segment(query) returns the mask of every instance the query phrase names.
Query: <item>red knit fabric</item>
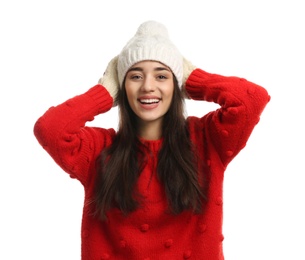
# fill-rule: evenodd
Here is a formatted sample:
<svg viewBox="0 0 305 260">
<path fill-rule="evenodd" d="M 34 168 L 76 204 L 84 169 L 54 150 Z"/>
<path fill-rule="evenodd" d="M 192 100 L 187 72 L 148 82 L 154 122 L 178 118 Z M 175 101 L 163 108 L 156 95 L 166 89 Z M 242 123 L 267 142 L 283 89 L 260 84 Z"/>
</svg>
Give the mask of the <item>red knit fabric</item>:
<svg viewBox="0 0 305 260">
<path fill-rule="evenodd" d="M 240 78 L 234 77 L 226 77 L 208 73 L 196 68 L 186 82 L 186 89 L 191 99 L 210 101 L 220 104 L 220 108 L 200 118 L 194 117 L 188 117 L 191 139 L 195 146 L 201 162 L 205 162 L 210 168 L 210 180 L 207 205 L 204 213 L 197 215 L 187 212 L 177 215 L 172 215 L 167 212 L 167 204 L 163 187 L 158 180 L 156 174 L 157 155 L 163 140 L 151 141 L 143 140 L 156 157 L 151 157 L 139 178 L 137 186 L 145 198 L 145 203 L 142 208 L 124 217 L 118 209 L 114 209 L 109 212 L 107 222 L 98 221 L 90 216 L 87 204 L 93 193 L 95 170 L 94 164 L 96 158 L 105 147 L 111 144 L 113 136 L 117 133 L 112 129 L 106 129 L 85 126 L 86 122 L 93 120 L 96 115 L 106 112 L 111 109 L 113 100 L 104 87 L 100 85 L 96 85 L 85 93 L 75 97 L 55 107 L 51 107 L 43 116 L 38 119 L 34 127 L 34 133 L 39 142 L 62 169 L 82 183 L 85 190 L 85 201 L 83 211 L 81 234 L 82 239 L 81 252 L 83 260 L 102 260 L 106 259 L 127 260 L 184 259 L 217 260 L 224 259 L 222 247 L 223 236 L 222 232 L 223 202 L 223 174 L 228 164 L 245 146 L 248 139 L 270 97 L 264 88 Z M 200 163 L 198 175 L 204 174 Z"/>
</svg>

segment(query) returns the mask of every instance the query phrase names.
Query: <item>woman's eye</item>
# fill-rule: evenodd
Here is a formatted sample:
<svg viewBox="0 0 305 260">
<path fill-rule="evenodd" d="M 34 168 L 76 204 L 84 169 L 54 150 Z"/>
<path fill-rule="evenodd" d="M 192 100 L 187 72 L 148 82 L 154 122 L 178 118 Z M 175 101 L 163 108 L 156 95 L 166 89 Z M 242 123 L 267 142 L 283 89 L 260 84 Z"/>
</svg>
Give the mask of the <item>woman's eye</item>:
<svg viewBox="0 0 305 260">
<path fill-rule="evenodd" d="M 131 75 L 131 77 L 129 78 L 136 80 L 141 79 L 141 76 L 139 75 Z"/>
<path fill-rule="evenodd" d="M 159 75 L 158 78 L 161 79 L 166 79 L 168 78 L 164 75 Z"/>
</svg>

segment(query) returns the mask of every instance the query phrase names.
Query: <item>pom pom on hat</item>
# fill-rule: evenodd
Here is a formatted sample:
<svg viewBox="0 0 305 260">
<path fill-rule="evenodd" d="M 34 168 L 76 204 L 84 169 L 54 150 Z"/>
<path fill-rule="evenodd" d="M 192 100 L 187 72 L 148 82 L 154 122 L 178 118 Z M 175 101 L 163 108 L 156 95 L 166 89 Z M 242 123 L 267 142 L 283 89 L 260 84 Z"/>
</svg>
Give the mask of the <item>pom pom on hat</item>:
<svg viewBox="0 0 305 260">
<path fill-rule="evenodd" d="M 177 80 L 180 88 L 181 88 L 182 84 L 183 70 L 183 57 L 173 43 L 170 41 L 168 32 L 166 27 L 162 24 L 155 21 L 148 21 L 141 24 L 133 38 L 130 39 L 119 55 L 118 62 L 118 78 L 121 87 L 125 76 L 130 67 L 137 63 L 141 61 L 147 60 L 151 60 L 160 62 L 167 66 L 171 69 Z"/>
</svg>

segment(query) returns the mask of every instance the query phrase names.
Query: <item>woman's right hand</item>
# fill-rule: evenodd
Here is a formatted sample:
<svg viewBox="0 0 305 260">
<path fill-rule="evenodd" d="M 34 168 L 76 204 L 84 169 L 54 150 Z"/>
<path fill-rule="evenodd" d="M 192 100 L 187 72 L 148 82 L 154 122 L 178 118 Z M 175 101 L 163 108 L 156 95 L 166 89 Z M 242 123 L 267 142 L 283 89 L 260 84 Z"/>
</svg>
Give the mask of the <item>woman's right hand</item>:
<svg viewBox="0 0 305 260">
<path fill-rule="evenodd" d="M 103 75 L 99 80 L 98 83 L 104 86 L 107 90 L 113 99 L 115 104 L 116 97 L 120 86 L 119 85 L 117 68 L 118 58 L 118 56 L 115 56 L 108 64 L 108 65 Z"/>
</svg>

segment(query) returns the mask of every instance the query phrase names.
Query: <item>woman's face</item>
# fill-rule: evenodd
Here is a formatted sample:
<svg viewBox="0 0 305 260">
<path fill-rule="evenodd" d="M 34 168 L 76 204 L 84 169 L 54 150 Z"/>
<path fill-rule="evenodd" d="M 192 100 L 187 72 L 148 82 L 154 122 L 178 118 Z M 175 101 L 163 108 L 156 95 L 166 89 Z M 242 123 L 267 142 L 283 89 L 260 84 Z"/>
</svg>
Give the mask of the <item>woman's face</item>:
<svg viewBox="0 0 305 260">
<path fill-rule="evenodd" d="M 156 123 L 161 125 L 162 120 L 169 108 L 172 100 L 174 88 L 174 76 L 169 68 L 161 63 L 153 61 L 142 61 L 132 66 L 127 72 L 125 82 L 125 87 L 127 98 L 131 108 L 140 120 L 140 123 Z"/>
</svg>

